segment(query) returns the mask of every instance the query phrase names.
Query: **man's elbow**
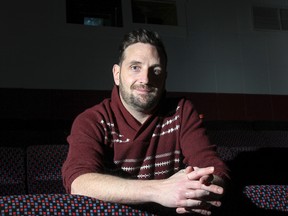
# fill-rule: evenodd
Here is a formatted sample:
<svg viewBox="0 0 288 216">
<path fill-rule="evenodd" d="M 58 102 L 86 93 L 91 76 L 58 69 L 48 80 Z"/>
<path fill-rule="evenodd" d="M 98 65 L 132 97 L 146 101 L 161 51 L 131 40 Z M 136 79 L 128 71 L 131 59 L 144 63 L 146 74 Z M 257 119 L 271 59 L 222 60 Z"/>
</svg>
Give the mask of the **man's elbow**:
<svg viewBox="0 0 288 216">
<path fill-rule="evenodd" d="M 70 193 L 76 195 L 84 195 L 83 192 L 83 186 L 80 186 L 84 184 L 80 182 L 82 182 L 81 178 L 82 179 L 80 175 L 79 177 L 78 177 L 72 181 L 70 188 Z"/>
<path fill-rule="evenodd" d="M 75 178 L 72 182 L 70 188 L 70 193 L 76 195 L 89 195 L 89 184 L 90 186 L 94 183 L 92 183 L 93 179 L 93 174 L 91 173 L 86 173 L 88 174 L 83 174 Z"/>
</svg>

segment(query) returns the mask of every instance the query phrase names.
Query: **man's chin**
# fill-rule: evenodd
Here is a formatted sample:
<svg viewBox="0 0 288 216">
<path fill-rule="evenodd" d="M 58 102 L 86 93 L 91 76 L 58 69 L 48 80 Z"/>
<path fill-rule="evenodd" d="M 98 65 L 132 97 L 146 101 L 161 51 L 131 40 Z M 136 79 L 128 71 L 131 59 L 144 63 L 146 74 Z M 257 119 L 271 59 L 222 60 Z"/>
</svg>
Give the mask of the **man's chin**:
<svg viewBox="0 0 288 216">
<path fill-rule="evenodd" d="M 137 106 L 138 111 L 147 112 L 149 112 L 155 108 L 157 104 L 155 100 L 151 101 L 152 100 L 146 101 L 148 100 L 139 100 L 135 103 L 134 104 L 136 108 Z"/>
</svg>

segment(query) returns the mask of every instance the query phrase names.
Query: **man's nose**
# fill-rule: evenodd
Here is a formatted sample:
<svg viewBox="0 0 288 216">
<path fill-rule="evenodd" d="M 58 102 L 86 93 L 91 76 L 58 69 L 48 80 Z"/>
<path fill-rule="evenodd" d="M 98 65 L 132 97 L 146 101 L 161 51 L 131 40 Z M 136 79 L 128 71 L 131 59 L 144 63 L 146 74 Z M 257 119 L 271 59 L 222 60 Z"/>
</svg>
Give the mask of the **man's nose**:
<svg viewBox="0 0 288 216">
<path fill-rule="evenodd" d="M 140 74 L 140 82 L 144 84 L 148 84 L 149 82 L 149 71 L 150 70 L 147 69 L 143 70 Z"/>
</svg>

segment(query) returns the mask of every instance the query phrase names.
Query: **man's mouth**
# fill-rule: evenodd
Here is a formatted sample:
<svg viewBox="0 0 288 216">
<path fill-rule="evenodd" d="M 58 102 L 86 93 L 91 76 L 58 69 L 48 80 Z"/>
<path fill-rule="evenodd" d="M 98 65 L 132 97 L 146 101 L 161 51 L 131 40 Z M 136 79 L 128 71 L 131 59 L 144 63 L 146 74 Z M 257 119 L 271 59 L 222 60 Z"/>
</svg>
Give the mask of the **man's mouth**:
<svg viewBox="0 0 288 216">
<path fill-rule="evenodd" d="M 137 91 L 145 93 L 154 92 L 155 90 L 155 88 L 154 87 L 150 87 L 145 85 L 141 85 L 139 86 L 138 84 L 137 86 L 133 86 L 132 90 L 133 88 L 133 90 L 137 90 Z"/>
</svg>

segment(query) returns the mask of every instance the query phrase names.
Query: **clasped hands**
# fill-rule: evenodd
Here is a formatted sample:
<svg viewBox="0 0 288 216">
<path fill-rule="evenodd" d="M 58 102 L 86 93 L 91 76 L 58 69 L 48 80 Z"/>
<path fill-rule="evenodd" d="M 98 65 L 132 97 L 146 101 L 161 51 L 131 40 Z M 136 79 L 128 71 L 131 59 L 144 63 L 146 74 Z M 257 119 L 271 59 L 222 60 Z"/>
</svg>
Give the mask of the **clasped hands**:
<svg viewBox="0 0 288 216">
<path fill-rule="evenodd" d="M 196 212 L 203 215 L 211 215 L 211 207 L 214 206 L 218 207 L 221 206 L 220 198 L 221 198 L 224 192 L 223 181 L 220 177 L 213 175 L 214 171 L 214 167 L 200 168 L 188 166 L 185 170 L 181 170 L 176 173 L 172 176 L 164 181 L 162 185 L 162 189 L 165 194 L 162 197 L 160 201 L 161 204 L 168 207 L 176 207 L 176 212 L 180 214 Z"/>
</svg>

